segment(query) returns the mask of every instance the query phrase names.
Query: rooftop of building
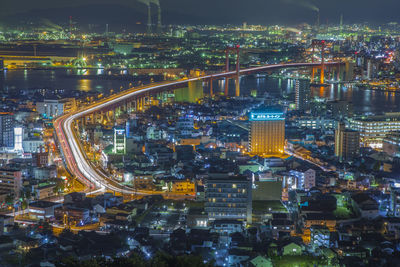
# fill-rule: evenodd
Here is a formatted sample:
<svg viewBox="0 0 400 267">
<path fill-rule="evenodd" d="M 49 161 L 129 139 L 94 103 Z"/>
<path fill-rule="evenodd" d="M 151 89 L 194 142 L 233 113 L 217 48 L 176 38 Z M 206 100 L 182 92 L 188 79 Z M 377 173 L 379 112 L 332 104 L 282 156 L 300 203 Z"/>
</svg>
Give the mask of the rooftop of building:
<svg viewBox="0 0 400 267">
<path fill-rule="evenodd" d="M 0 168 L 0 175 L 1 173 L 2 172 L 21 172 L 21 170 L 14 168 Z"/>
<path fill-rule="evenodd" d="M 232 219 L 218 219 L 213 222 L 214 225 L 227 224 L 236 224 L 243 225 L 243 221 L 236 220 Z"/>
<path fill-rule="evenodd" d="M 363 116 L 359 116 L 354 118 L 353 120 L 356 121 L 364 121 L 368 122 L 381 121 L 389 121 L 394 120 L 396 121 L 400 119 L 400 112 L 388 112 L 390 113 L 378 114 L 380 115 Z"/>
<path fill-rule="evenodd" d="M 47 201 L 36 201 L 38 202 L 34 202 L 29 204 L 30 208 L 47 208 L 57 205 L 59 205 L 59 203 Z"/>
</svg>

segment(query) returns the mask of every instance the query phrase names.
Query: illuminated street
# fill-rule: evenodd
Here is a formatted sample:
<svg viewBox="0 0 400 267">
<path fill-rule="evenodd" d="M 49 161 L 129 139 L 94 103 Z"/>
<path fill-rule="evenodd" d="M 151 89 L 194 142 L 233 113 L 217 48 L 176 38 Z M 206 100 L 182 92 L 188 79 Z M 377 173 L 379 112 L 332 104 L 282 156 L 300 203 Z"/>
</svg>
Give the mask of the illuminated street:
<svg viewBox="0 0 400 267">
<path fill-rule="evenodd" d="M 0 266 L 88 267 L 93 266 L 155 267 L 195 267 L 399 266 L 400 258 L 400 30 L 398 1 L 354 0 L 319 1 L 315 0 L 214 1 L 154 0 L 122 1 L 85 0 L 79 1 L 20 0 L 3 2 L 0 12 Z"/>
</svg>

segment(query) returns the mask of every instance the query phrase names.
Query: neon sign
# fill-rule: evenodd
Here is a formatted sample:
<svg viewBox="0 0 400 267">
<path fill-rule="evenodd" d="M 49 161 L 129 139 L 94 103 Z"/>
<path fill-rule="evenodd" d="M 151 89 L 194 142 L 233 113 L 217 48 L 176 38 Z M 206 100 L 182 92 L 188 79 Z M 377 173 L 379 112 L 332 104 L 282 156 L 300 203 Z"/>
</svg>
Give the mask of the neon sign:
<svg viewBox="0 0 400 267">
<path fill-rule="evenodd" d="M 250 121 L 269 121 L 280 120 L 284 120 L 284 114 L 282 113 L 276 113 L 262 112 L 258 112 L 256 113 L 254 112 L 250 114 Z"/>
</svg>

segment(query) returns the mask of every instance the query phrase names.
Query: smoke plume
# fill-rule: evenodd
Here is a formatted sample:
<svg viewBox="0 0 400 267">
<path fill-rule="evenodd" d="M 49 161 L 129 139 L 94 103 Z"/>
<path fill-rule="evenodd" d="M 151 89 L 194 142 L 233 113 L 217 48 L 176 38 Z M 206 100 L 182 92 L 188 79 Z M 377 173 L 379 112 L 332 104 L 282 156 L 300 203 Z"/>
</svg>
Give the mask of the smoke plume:
<svg viewBox="0 0 400 267">
<path fill-rule="evenodd" d="M 285 0 L 283 1 L 289 4 L 294 4 L 308 9 L 313 11 L 317 12 L 321 11 L 319 9 L 312 1 L 308 0 Z"/>
</svg>

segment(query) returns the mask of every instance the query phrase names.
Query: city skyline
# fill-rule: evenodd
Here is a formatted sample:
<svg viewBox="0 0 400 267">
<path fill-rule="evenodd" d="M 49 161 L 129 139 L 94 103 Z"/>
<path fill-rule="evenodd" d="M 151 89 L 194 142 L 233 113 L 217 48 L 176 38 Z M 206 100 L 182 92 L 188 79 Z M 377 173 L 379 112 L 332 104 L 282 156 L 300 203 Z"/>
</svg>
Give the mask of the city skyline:
<svg viewBox="0 0 400 267">
<path fill-rule="evenodd" d="M 146 0 L 135 1 L 115 0 L 26 1 L 7 2 L 0 11 L 0 145 L 0 248 L 0 266 L 97 267 L 155 267 L 277 267 L 310 266 L 348 267 L 363 266 L 398 266 L 400 261 L 400 24 L 396 22 L 399 3 L 389 0 L 379 4 L 375 1 L 279 0 L 220 1 Z"/>
<path fill-rule="evenodd" d="M 162 21 L 166 24 L 240 24 L 244 22 L 251 24 L 278 24 L 293 25 L 305 22 L 314 25 L 317 21 L 317 10 L 320 10 L 320 24 L 339 24 L 342 14 L 344 23 L 360 23 L 383 24 L 391 22 L 398 22 L 396 11 L 400 6 L 396 0 L 387 0 L 383 3 L 376 1 L 363 1 L 359 0 L 347 1 L 342 0 L 334 1 L 322 1 L 304 0 L 300 1 L 284 0 L 272 0 L 264 1 L 254 0 L 245 2 L 237 0 L 233 2 L 224 0 L 216 2 L 208 0 L 199 2 L 195 2 L 179 0 L 167 0 L 159 2 L 164 15 Z M 126 2 L 121 0 L 111 3 L 107 1 L 70 1 L 63 4 L 54 1 L 41 0 L 33 2 L 9 1 L 3 6 L 0 17 L 6 23 L 18 19 L 46 18 L 53 20 L 58 24 L 66 22 L 69 16 L 72 16 L 82 23 L 108 23 L 118 28 L 122 24 L 129 28 L 138 22 L 146 24 L 146 4 L 139 1 Z M 156 6 L 152 2 L 154 16 L 156 17 Z M 224 10 L 222 12 L 216 10 Z"/>
</svg>

